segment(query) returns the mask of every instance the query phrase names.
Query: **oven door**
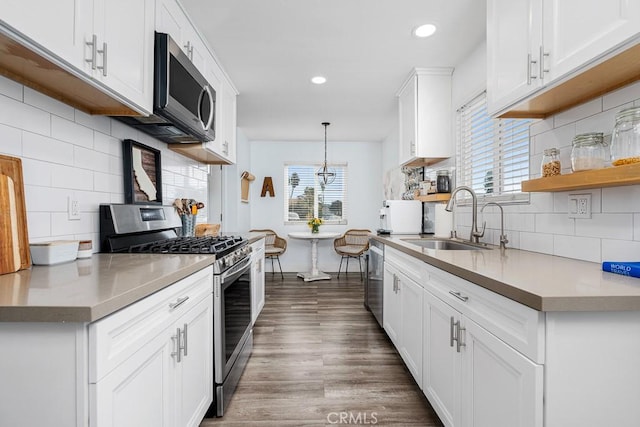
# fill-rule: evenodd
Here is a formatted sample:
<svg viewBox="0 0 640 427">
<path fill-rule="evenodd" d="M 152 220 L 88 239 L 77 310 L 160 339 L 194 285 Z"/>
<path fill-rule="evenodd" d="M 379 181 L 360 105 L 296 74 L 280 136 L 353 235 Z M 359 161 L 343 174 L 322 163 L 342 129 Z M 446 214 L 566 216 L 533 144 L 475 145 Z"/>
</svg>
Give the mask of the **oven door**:
<svg viewBox="0 0 640 427">
<path fill-rule="evenodd" d="M 227 377 L 240 353 L 243 345 L 251 331 L 251 282 L 250 278 L 251 260 L 249 256 L 247 258 L 221 274 L 216 276 L 214 284 L 214 354 L 215 384 L 222 384 Z"/>
</svg>

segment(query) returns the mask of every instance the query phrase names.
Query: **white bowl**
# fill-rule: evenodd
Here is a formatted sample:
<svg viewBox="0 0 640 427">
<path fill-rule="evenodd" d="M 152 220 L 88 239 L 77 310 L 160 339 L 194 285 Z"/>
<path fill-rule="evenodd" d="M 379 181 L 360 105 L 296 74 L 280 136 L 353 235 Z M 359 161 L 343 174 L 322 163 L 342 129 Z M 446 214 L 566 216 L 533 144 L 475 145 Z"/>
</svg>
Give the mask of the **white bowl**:
<svg viewBox="0 0 640 427">
<path fill-rule="evenodd" d="M 30 247 L 32 262 L 35 265 L 52 265 L 72 261 L 77 258 L 78 252 L 79 241 L 75 240 L 60 240 L 62 241 L 57 241 L 30 243 Z"/>
</svg>

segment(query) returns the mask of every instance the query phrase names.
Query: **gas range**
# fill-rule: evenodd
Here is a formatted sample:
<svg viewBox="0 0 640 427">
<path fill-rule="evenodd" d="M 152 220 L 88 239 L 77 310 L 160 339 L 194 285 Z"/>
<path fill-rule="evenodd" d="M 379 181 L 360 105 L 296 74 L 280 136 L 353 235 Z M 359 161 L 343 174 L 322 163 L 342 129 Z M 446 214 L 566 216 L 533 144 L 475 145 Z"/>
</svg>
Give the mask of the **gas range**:
<svg viewBox="0 0 640 427">
<path fill-rule="evenodd" d="M 118 253 L 118 252 L 135 253 L 180 254 L 208 254 L 215 255 L 214 273 L 219 274 L 250 256 L 251 249 L 246 239 L 239 236 L 215 236 L 183 237 L 179 236 L 176 230 L 181 228 L 181 221 L 174 208 L 166 206 L 141 205 L 109 204 L 100 206 L 100 232 L 101 252 Z"/>
</svg>

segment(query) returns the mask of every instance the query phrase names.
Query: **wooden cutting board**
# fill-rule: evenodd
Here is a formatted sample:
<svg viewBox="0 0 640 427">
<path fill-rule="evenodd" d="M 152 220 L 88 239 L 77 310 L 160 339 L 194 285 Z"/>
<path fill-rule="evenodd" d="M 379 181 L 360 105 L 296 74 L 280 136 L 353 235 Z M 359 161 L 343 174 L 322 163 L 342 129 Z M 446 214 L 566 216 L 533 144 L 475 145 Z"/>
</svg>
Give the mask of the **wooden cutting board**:
<svg viewBox="0 0 640 427">
<path fill-rule="evenodd" d="M 12 273 L 20 270 L 21 260 L 20 256 L 17 217 L 15 193 L 13 180 L 8 176 L 0 174 L 0 274 Z"/>
<path fill-rule="evenodd" d="M 27 218 L 25 200 L 24 186 L 21 159 L 14 157 L 0 155 L 0 175 L 4 175 L 12 180 L 15 211 L 15 222 L 17 225 L 17 244 L 20 264 L 19 269 L 25 269 L 30 268 L 31 263 L 27 224 Z M 0 233 L 10 233 L 5 224 L 5 230 L 0 230 Z M 4 215 L 5 209 L 1 207 L 0 214 Z M 4 198 L 10 197 L 7 193 L 7 196 L 1 196 L 4 204 Z"/>
</svg>

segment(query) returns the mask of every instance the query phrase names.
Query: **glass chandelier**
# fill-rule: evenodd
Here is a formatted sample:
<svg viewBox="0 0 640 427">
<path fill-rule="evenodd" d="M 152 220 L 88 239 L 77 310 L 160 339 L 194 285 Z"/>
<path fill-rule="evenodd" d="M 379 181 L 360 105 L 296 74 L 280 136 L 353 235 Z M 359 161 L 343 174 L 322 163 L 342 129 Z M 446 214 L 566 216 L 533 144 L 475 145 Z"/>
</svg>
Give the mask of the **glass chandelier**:
<svg viewBox="0 0 640 427">
<path fill-rule="evenodd" d="M 324 162 L 322 167 L 317 170 L 316 175 L 321 184 L 325 186 L 333 183 L 336 177 L 336 173 L 334 169 L 329 169 L 327 165 L 327 126 L 331 124 L 328 122 L 323 122 L 322 124 L 324 127 Z"/>
</svg>

